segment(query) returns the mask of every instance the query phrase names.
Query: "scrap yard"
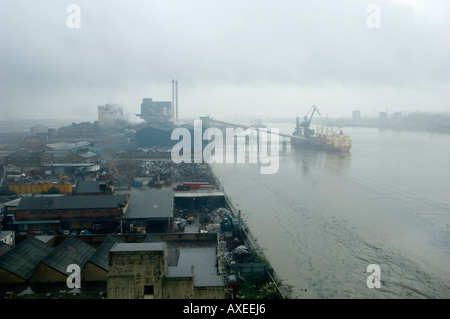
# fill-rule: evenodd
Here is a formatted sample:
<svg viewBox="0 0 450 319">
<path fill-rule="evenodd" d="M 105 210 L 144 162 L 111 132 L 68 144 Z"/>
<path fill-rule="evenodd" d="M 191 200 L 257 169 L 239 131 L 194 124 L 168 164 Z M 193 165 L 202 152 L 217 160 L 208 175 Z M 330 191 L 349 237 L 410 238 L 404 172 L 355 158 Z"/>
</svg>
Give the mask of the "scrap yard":
<svg viewBox="0 0 450 319">
<path fill-rule="evenodd" d="M 240 211 L 235 209 L 215 177 L 209 165 L 201 163 L 174 163 L 162 148 L 135 148 L 106 153 L 93 161 L 63 162 L 52 159 L 39 165 L 25 163 L 25 160 L 10 160 L 21 155 L 11 152 L 4 157 L 5 166 L 1 188 L 2 233 L 10 232 L 15 237 L 10 246 L 2 243 L 0 258 L 0 295 L 4 298 L 122 298 L 150 298 L 286 298 L 288 289 L 275 279 L 276 275 L 244 224 Z M 135 250 L 156 252 L 161 250 L 165 271 L 154 275 L 160 280 L 144 283 L 144 289 L 126 292 L 120 270 L 115 269 L 114 258 Z M 81 288 L 75 291 L 66 286 L 67 266 L 81 260 Z M 91 144 L 68 144 L 68 148 L 73 147 L 75 153 L 87 154 Z M 104 262 L 95 266 L 102 269 L 103 275 L 99 277 L 91 267 L 102 255 Z M 80 251 L 81 256 L 71 256 L 66 245 Z M 19 267 L 24 261 L 31 265 L 26 275 Z M 25 158 L 43 156 L 37 151 L 29 150 Z M 181 277 L 192 282 L 186 289 L 181 283 Z M 34 257 L 26 256 L 30 248 L 38 251 Z M 134 257 L 130 255 L 125 260 L 130 263 Z M 135 274 L 135 285 L 139 280 L 139 274 Z M 252 289 L 244 288 L 251 284 Z"/>
</svg>

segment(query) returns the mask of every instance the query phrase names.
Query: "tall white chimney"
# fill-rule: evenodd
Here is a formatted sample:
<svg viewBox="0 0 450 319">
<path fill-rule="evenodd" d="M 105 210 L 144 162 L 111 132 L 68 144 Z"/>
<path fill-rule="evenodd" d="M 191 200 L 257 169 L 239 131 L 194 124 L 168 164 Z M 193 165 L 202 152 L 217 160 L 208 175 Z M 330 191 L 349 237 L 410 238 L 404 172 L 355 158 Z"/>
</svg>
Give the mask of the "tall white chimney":
<svg viewBox="0 0 450 319">
<path fill-rule="evenodd" d="M 175 82 L 176 88 L 176 119 L 178 123 L 178 81 Z"/>
<path fill-rule="evenodd" d="M 174 124 L 175 122 L 175 102 L 174 93 L 175 95 L 174 88 L 174 79 L 172 79 L 172 114 Z"/>
</svg>

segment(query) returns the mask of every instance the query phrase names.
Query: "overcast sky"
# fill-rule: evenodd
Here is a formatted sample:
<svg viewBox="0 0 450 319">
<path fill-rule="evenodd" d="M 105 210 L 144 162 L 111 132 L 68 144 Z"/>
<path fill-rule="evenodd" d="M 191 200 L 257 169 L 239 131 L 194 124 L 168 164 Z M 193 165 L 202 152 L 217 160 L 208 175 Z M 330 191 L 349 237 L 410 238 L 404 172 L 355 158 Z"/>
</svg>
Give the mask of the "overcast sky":
<svg viewBox="0 0 450 319">
<path fill-rule="evenodd" d="M 18 118 L 70 119 L 74 121 L 93 121 L 97 119 L 97 106 L 109 103 L 121 103 L 128 114 L 140 113 L 140 104 L 145 97 L 170 101 L 172 97 L 172 78 L 179 81 L 179 117 L 196 117 L 208 114 L 218 119 L 233 114 L 248 114 L 253 116 L 290 117 L 303 116 L 314 103 L 322 113 L 334 117 L 349 116 L 354 109 L 362 110 L 362 116 L 372 116 L 379 112 L 450 111 L 450 1 L 414 0 L 331 0 L 327 1 L 273 0 L 229 0 L 65 1 L 61 0 L 43 1 L 0 0 L 0 101 L 1 119 Z M 69 28 L 67 7 L 73 3 L 80 7 L 80 28 Z"/>
</svg>

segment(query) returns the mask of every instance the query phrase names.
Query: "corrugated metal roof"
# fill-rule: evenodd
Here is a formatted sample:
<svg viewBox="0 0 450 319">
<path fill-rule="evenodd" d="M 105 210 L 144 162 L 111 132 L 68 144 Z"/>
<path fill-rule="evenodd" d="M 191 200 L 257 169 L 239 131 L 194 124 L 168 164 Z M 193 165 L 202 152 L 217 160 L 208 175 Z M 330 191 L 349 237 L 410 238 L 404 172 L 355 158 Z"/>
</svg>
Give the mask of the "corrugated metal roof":
<svg viewBox="0 0 450 319">
<path fill-rule="evenodd" d="M 91 143 L 87 141 L 83 141 L 85 142 L 76 142 L 72 143 L 62 142 L 58 142 L 46 144 L 47 147 L 52 149 L 53 150 L 71 150 L 75 148 L 86 147 L 90 145 Z"/>
<path fill-rule="evenodd" d="M 7 252 L 13 248 L 13 247 L 3 242 L 0 242 L 0 257 Z"/>
<path fill-rule="evenodd" d="M 97 156 L 99 155 L 91 151 L 89 151 L 85 153 L 75 153 L 78 155 L 82 157 L 87 159 L 93 157 Z"/>
<path fill-rule="evenodd" d="M 106 270 L 108 270 L 109 262 L 109 253 L 111 249 L 116 243 L 121 243 L 122 241 L 120 239 L 113 235 L 109 235 L 96 250 L 93 255 L 89 258 L 89 261 L 98 266 Z"/>
<path fill-rule="evenodd" d="M 54 249 L 38 239 L 30 237 L 20 243 L 15 247 L 1 256 L 0 259 L 0 267 L 26 280 L 30 278 L 35 270 L 38 264 L 51 253 Z"/>
<path fill-rule="evenodd" d="M 42 263 L 62 273 L 67 274 L 67 267 L 71 264 L 77 264 L 82 269 L 89 258 L 93 255 L 96 250 L 94 247 L 78 239 L 73 236 L 69 236 L 60 244 L 49 254 L 42 260 Z"/>
<path fill-rule="evenodd" d="M 45 243 L 47 243 L 51 241 L 51 240 L 55 238 L 55 236 L 53 235 L 38 235 L 34 236 L 34 237 Z"/>
<path fill-rule="evenodd" d="M 9 230 L 0 230 L 0 239 L 2 239 L 9 236 L 13 235 L 13 231 Z"/>
<path fill-rule="evenodd" d="M 116 208 L 126 203 L 126 195 L 105 195 L 101 196 L 72 196 L 50 197 L 26 197 L 22 198 L 18 206 L 17 210 L 42 210 L 75 209 L 84 209 L 107 208 Z"/>
<path fill-rule="evenodd" d="M 14 207 L 18 206 L 18 205 L 20 202 L 21 198 L 16 198 L 16 199 L 0 204 L 0 207 L 6 206 L 10 206 Z"/>
</svg>

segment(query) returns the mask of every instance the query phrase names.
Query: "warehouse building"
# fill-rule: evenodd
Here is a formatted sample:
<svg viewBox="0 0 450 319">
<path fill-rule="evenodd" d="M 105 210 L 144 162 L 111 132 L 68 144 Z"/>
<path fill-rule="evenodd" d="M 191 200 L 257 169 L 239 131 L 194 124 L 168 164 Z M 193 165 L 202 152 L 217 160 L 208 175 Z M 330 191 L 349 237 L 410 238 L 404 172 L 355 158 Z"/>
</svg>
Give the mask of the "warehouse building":
<svg viewBox="0 0 450 319">
<path fill-rule="evenodd" d="M 47 152 L 43 151 L 34 151 L 20 150 L 6 156 L 5 159 L 5 165 L 13 165 L 22 168 L 27 168 L 31 167 L 33 168 L 37 168 L 49 165 L 53 163 L 53 155 Z"/>
<path fill-rule="evenodd" d="M 125 195 L 106 195 L 102 196 L 53 196 L 26 197 L 22 198 L 15 212 L 15 217 L 14 224 L 18 232 L 33 233 L 38 234 L 65 231 L 78 231 L 83 229 L 87 229 L 92 231 L 107 232 L 113 233 L 119 231 L 120 219 L 127 209 L 129 198 Z"/>
<path fill-rule="evenodd" d="M 179 260 L 176 266 L 169 266 L 167 262 L 168 251 L 166 242 L 153 242 L 151 243 L 117 243 L 110 251 L 110 262 L 107 283 L 107 292 L 108 298 L 115 299 L 226 299 L 226 291 L 223 277 L 217 273 L 216 262 L 216 246 L 192 243 L 184 247 L 179 246 L 180 254 Z M 192 250 L 196 248 L 198 255 Z"/>
<path fill-rule="evenodd" d="M 74 264 L 78 265 L 82 269 L 83 269 L 87 261 L 95 252 L 95 248 L 88 244 L 72 236 L 68 236 L 63 242 L 56 247 L 40 261 L 31 277 L 31 283 L 56 283 L 54 282 L 66 283 L 68 275 L 72 273 L 67 270 L 68 266 Z"/>
<path fill-rule="evenodd" d="M 46 258 L 54 249 L 35 237 L 30 237 L 19 243 L 15 248 L 11 249 L 1 256 L 0 257 L 0 284 L 13 283 L 24 283 L 30 280 L 40 262 Z"/>
<path fill-rule="evenodd" d="M 89 258 L 86 262 L 84 267 L 81 273 L 81 281 L 91 281 L 106 282 L 108 273 L 109 265 L 109 252 L 112 247 L 117 243 L 122 242 L 119 238 L 113 235 L 108 235 L 104 241 L 101 244 Z"/>
<path fill-rule="evenodd" d="M 101 195 L 113 195 L 114 189 L 112 182 L 108 180 L 104 180 L 84 181 L 86 180 L 78 180 L 74 192 L 74 196 Z"/>
<path fill-rule="evenodd" d="M 85 294 L 91 292 L 94 286 L 98 289 L 105 291 L 108 299 L 177 299 L 181 298 L 224 299 L 228 296 L 223 276 L 218 272 L 217 248 L 217 234 L 164 234 L 159 237 L 132 235 L 55 236 L 52 240 L 35 237 L 29 237 L 16 246 L 0 256 L 0 296 L 10 290 L 19 295 L 26 289 L 30 294 L 40 289 L 41 293 L 33 295 L 39 298 L 50 298 L 65 288 L 67 291 L 67 280 L 72 271 L 68 270 L 68 265 L 79 265 L 81 272 L 79 292 Z M 90 298 L 99 298 L 99 294 L 90 296 Z M 100 243 L 94 246 L 89 242 Z"/>
<path fill-rule="evenodd" d="M 161 147 L 159 148 L 167 147 L 171 147 L 175 145 L 176 141 L 171 141 L 171 137 L 172 131 L 177 127 L 172 123 L 167 122 L 163 123 L 153 123 L 149 124 L 145 127 L 137 131 L 136 136 L 137 148 L 142 148 Z"/>
<path fill-rule="evenodd" d="M 128 192 L 131 196 L 130 204 L 126 212 L 122 217 L 124 222 L 127 226 L 129 231 L 132 232 L 136 229 L 142 229 L 149 233 L 160 233 L 173 232 L 173 215 L 174 193 L 172 189 L 150 189 L 146 190 L 134 189 Z M 122 231 L 126 231 L 125 227 Z"/>
<path fill-rule="evenodd" d="M 137 148 L 148 148 L 157 147 L 162 148 L 169 147 L 171 148 L 178 143 L 185 137 L 174 136 L 174 140 L 172 140 L 172 134 L 176 128 L 185 129 L 189 132 L 190 138 L 189 142 L 192 150 L 196 144 L 194 140 L 195 133 L 193 125 L 187 124 L 179 126 L 173 124 L 169 122 L 162 122 L 160 123 L 150 123 L 146 126 L 137 131 L 136 136 Z M 202 131 L 201 133 L 202 137 L 201 141 L 202 145 L 201 144 L 202 149 L 210 142 L 203 139 L 203 135 L 206 129 L 205 127 L 202 127 Z"/>
</svg>

